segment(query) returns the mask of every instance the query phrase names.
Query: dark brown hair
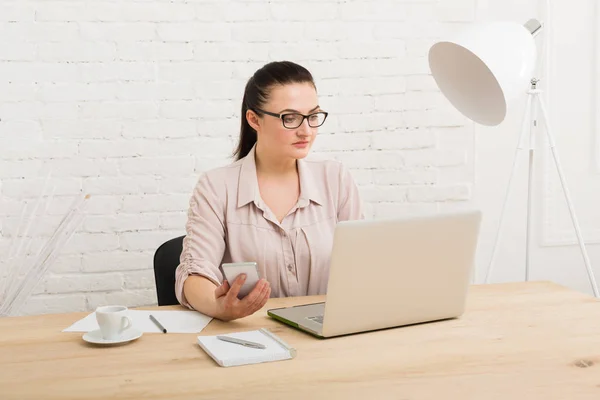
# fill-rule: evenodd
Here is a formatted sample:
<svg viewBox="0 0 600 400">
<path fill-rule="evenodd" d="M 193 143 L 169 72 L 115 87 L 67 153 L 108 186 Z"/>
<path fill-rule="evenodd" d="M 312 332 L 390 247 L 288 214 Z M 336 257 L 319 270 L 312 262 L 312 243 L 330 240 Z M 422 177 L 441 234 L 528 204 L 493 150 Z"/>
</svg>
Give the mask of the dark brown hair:
<svg viewBox="0 0 600 400">
<path fill-rule="evenodd" d="M 233 155 L 237 161 L 247 155 L 257 141 L 257 133 L 250 125 L 247 120 L 246 115 L 247 110 L 251 110 L 260 115 L 258 111 L 268 100 L 269 92 L 273 86 L 294 83 L 303 83 L 307 82 L 316 87 L 311 73 L 305 68 L 295 63 L 288 61 L 277 61 L 268 63 L 254 73 L 254 75 L 247 82 L 242 102 L 241 113 L 241 123 L 239 141 L 236 149 Z"/>
</svg>

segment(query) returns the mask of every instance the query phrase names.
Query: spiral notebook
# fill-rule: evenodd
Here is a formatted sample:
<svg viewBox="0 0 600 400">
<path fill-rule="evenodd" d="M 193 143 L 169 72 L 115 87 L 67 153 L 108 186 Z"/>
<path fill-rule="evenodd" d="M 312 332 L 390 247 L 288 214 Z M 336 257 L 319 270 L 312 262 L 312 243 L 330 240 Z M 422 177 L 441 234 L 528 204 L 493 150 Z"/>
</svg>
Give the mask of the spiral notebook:
<svg viewBox="0 0 600 400">
<path fill-rule="evenodd" d="M 295 349 L 291 347 L 276 335 L 267 329 L 263 328 L 257 330 L 227 334 L 226 336 L 241 339 L 258 343 L 265 345 L 266 349 L 260 349 L 248 347 L 220 340 L 215 336 L 198 336 L 197 339 L 200 346 L 206 353 L 214 359 L 217 364 L 223 367 L 235 366 L 293 359 L 297 353 Z"/>
</svg>

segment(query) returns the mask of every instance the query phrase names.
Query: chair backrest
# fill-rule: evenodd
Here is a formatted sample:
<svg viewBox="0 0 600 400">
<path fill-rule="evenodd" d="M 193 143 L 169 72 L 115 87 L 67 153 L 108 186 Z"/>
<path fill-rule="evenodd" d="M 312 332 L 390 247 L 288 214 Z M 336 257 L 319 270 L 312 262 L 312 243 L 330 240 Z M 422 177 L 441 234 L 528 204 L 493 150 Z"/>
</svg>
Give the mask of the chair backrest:
<svg viewBox="0 0 600 400">
<path fill-rule="evenodd" d="M 180 236 L 169 240 L 161 245 L 156 251 L 154 257 L 154 271 L 158 303 L 159 306 L 170 305 L 178 305 L 179 303 L 175 294 L 175 272 L 180 262 L 180 257 L 182 250 L 184 236 Z"/>
</svg>

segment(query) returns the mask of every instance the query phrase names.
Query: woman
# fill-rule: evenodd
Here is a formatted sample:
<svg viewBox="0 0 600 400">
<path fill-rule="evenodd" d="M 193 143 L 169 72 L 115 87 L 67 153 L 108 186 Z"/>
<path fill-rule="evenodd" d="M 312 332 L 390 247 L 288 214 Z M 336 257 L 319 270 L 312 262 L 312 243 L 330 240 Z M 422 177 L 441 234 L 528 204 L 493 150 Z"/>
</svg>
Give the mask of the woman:
<svg viewBox="0 0 600 400">
<path fill-rule="evenodd" d="M 326 292 L 334 229 L 338 221 L 363 218 L 361 203 L 356 185 L 347 169 L 335 161 L 305 161 L 319 129 L 328 116 L 318 105 L 316 87 L 310 72 L 301 66 L 291 62 L 272 62 L 259 69 L 247 82 L 242 103 L 242 116 L 240 136 L 235 163 L 203 173 L 197 183 L 191 199 L 181 260 L 176 272 L 176 295 L 181 304 L 217 319 L 226 321 L 247 316 L 262 308 L 270 297 L 297 296 L 322 294 Z M 240 300 L 236 297 L 244 279 L 241 275 L 234 283 L 225 282 L 219 266 L 223 263 L 257 261 L 262 279 L 247 296 Z"/>
</svg>

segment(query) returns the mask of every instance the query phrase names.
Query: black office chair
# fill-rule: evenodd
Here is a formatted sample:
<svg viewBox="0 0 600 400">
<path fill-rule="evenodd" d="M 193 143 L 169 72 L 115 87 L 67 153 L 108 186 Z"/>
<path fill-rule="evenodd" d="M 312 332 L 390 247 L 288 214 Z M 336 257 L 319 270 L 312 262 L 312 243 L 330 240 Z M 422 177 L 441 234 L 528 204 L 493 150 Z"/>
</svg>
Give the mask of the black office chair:
<svg viewBox="0 0 600 400">
<path fill-rule="evenodd" d="M 179 303 L 175 294 L 175 271 L 179 264 L 182 250 L 184 236 L 180 236 L 169 240 L 161 245 L 156 251 L 154 257 L 154 271 L 157 295 L 158 303 L 159 306 L 172 305 L 178 305 Z"/>
</svg>

